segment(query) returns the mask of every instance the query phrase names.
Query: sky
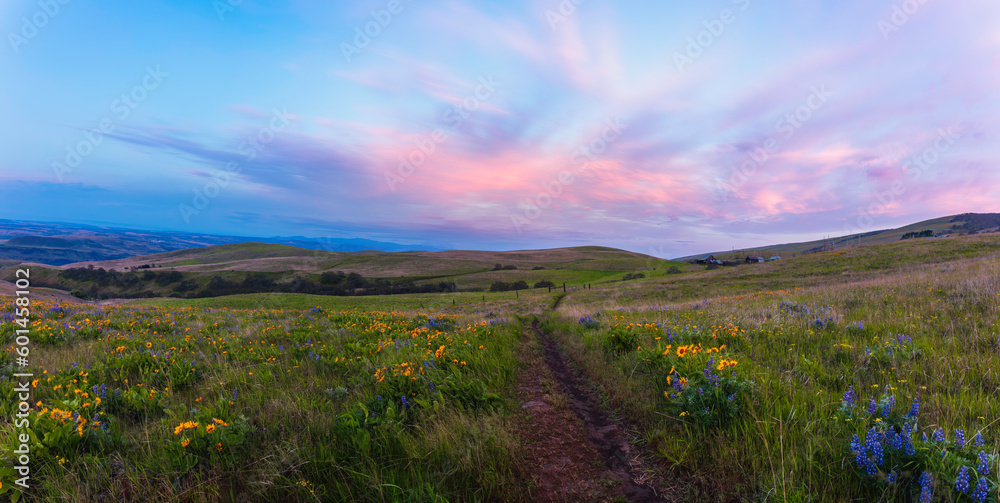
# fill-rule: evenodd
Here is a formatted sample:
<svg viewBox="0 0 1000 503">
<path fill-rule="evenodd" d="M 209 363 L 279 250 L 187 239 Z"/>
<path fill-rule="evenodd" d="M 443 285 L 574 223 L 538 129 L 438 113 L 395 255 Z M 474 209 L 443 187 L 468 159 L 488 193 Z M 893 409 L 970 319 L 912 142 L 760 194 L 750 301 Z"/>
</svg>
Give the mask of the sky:
<svg viewBox="0 0 1000 503">
<path fill-rule="evenodd" d="M 350 2 L 225 0 L 116 2 L 11 0 L 0 4 L 0 185 L 0 218 L 248 236 L 354 237 L 441 248 L 511 250 L 583 245 L 609 246 L 666 257 L 815 239 L 894 227 L 950 214 L 1000 211 L 1000 4 L 992 0 L 832 0 L 683 2 L 572 0 L 505 1 L 355 0 Z"/>
</svg>

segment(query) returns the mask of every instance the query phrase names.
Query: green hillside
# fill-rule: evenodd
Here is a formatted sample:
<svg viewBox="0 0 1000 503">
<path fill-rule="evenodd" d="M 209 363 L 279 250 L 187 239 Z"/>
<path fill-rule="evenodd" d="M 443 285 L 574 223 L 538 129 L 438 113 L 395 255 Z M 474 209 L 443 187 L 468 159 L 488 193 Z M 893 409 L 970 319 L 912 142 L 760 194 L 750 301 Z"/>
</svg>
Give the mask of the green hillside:
<svg viewBox="0 0 1000 503">
<path fill-rule="evenodd" d="M 241 293 L 277 292 L 300 292 L 326 295 L 389 294 L 435 291 L 475 292 L 489 290 L 497 282 L 513 286 L 521 281 L 521 289 L 549 283 L 569 286 L 620 281 L 628 274 L 662 275 L 672 266 L 676 272 L 692 269 L 691 265 L 672 262 L 641 254 L 604 247 L 586 247 L 498 252 L 458 250 L 439 252 L 416 251 L 391 253 L 378 251 L 348 252 L 317 251 L 276 244 L 242 243 L 183 250 L 111 261 L 70 264 L 61 267 L 34 266 L 33 278 L 39 285 L 75 292 L 86 298 L 203 297 Z M 14 269 L 9 268 L 0 272 L 0 279 L 10 281 Z M 329 284 L 342 284 L 349 279 L 351 287 L 323 287 Z"/>
<path fill-rule="evenodd" d="M 879 230 L 842 236 L 825 240 L 821 240 L 754 247 L 734 255 L 731 250 L 721 251 L 711 253 L 721 257 L 742 259 L 746 255 L 764 255 L 766 259 L 772 255 L 785 256 L 864 245 L 889 243 L 900 241 L 907 233 L 917 233 L 928 230 L 932 231 L 934 235 L 960 235 L 991 232 L 995 232 L 1000 224 L 1000 214 L 981 214 L 969 213 L 944 217 L 923 221 L 895 229 Z M 675 259 L 679 261 L 688 261 L 702 258 L 710 253 L 704 253 Z"/>
</svg>

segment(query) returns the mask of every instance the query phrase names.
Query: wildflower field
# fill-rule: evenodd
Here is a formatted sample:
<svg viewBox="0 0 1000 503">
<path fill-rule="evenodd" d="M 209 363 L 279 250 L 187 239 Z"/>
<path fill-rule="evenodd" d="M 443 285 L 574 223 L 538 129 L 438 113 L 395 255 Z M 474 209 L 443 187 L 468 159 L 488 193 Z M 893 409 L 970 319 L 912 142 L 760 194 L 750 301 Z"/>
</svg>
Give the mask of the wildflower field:
<svg viewBox="0 0 1000 503">
<path fill-rule="evenodd" d="M 610 298 L 587 294 L 567 297 L 547 327 L 586 370 L 611 407 L 629 412 L 643 441 L 670 467 L 690 481 L 687 498 L 693 501 L 715 499 L 798 501 L 997 501 L 1000 437 L 1000 267 L 995 252 L 972 259 L 959 254 L 946 264 L 907 266 L 843 283 L 818 276 L 800 278 L 800 284 L 822 283 L 813 287 L 754 291 L 743 294 L 705 298 L 695 302 L 638 307 L 657 292 L 653 289 Z M 711 288 L 740 290 L 746 279 L 722 270 Z"/>
<path fill-rule="evenodd" d="M 419 314 L 315 308 L 304 310 L 135 307 L 40 303 L 30 321 L 39 378 L 31 383 L 35 403 L 29 415 L 34 488 L 26 493 L 31 501 L 178 501 L 218 501 L 244 495 L 260 501 L 411 501 L 499 499 L 500 485 L 510 477 L 514 441 L 503 424 L 507 402 L 501 394 L 513 384 L 520 329 L 510 321 L 428 313 Z M 0 469 L 3 493 L 18 496 L 10 453 L 17 447 L 13 429 L 5 426 L 2 441 L 6 462 Z M 13 416 L 15 382 L 5 378 L 0 384 L 5 419 Z M 1 364 L 10 372 L 13 358 L 5 351 Z M 12 339 L 13 324 L 4 324 L 4 339 Z M 13 299 L 7 299 L 2 311 L 10 312 Z"/>
<path fill-rule="evenodd" d="M 112 306 L 36 301 L 30 319 L 34 374 L 29 429 L 12 428 L 17 382 L 1 377 L 0 498 L 37 501 L 546 501 L 531 483 L 532 464 L 518 426 L 526 414 L 516 392 L 535 324 L 585 377 L 607 411 L 625 425 L 632 443 L 651 460 L 647 480 L 667 501 L 1000 501 L 1000 239 L 970 238 L 961 241 L 865 247 L 761 265 L 615 281 L 562 292 L 515 292 L 335 299 L 293 294 L 250 295 L 191 300 L 149 300 Z M 30 432 L 33 488 L 23 493 L 12 482 L 17 433 Z M 3 376 L 13 374 L 14 298 L 4 297 L 0 308 Z M 870 267 L 903 250 L 935 258 Z"/>
</svg>

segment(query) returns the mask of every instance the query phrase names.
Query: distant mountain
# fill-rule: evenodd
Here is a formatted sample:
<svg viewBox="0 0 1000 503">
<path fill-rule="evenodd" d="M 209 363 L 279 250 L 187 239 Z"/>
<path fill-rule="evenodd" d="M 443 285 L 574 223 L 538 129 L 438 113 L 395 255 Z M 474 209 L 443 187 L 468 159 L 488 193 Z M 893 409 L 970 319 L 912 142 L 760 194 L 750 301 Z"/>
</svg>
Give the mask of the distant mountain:
<svg viewBox="0 0 1000 503">
<path fill-rule="evenodd" d="M 249 242 L 280 244 L 315 250 L 343 252 L 374 250 L 391 252 L 417 250 L 441 250 L 435 247 L 403 245 L 396 243 L 354 238 L 309 238 L 300 236 L 288 237 L 249 237 L 151 231 L 62 223 L 17 221 L 0 219 L 0 264 L 4 265 L 24 261 L 52 265 L 111 260 L 216 245 Z"/>
<path fill-rule="evenodd" d="M 960 234 L 973 234 L 1000 231 L 1000 213 L 967 213 L 923 221 L 895 229 L 880 230 L 828 239 L 807 242 L 773 245 L 750 248 L 742 251 L 741 255 L 765 255 L 766 259 L 772 255 L 813 253 L 833 248 L 840 248 L 862 244 L 878 244 L 899 241 L 907 234 L 931 231 L 931 235 Z M 703 253 L 674 259 L 678 261 L 688 261 L 701 258 L 711 253 Z M 710 254 L 729 257 L 733 255 L 732 250 L 714 252 Z"/>
</svg>

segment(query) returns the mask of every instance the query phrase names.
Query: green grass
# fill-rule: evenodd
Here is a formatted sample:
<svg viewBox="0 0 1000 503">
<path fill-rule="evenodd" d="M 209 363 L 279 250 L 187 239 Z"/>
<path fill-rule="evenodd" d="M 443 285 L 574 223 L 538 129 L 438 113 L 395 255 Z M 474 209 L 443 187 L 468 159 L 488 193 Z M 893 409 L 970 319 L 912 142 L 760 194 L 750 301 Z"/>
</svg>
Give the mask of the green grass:
<svg viewBox="0 0 1000 503">
<path fill-rule="evenodd" d="M 48 371 L 34 392 L 35 433 L 53 433 L 33 450 L 33 500 L 196 501 L 468 501 L 527 500 L 521 471 L 531 468 L 512 424 L 524 320 L 538 317 L 618 416 L 629 419 L 677 500 L 814 501 L 916 501 L 913 480 L 925 469 L 934 474 L 934 501 L 972 501 L 952 491 L 959 464 L 976 470 L 977 449 L 955 447 L 954 429 L 985 436 L 992 501 L 996 501 L 1000 415 L 1000 236 L 972 236 L 939 240 L 914 240 L 807 255 L 775 263 L 711 270 L 682 263 L 680 274 L 666 274 L 671 262 L 608 256 L 608 249 L 586 249 L 589 258 L 566 269 L 480 272 L 482 279 L 575 278 L 567 293 L 542 289 L 517 292 L 334 297 L 293 294 L 260 294 L 198 299 L 149 299 L 122 306 L 64 305 L 65 316 L 44 303 L 33 305 L 32 354 L 37 373 Z M 857 469 L 850 438 L 887 424 L 902 425 L 913 398 L 921 397 L 914 456 L 892 453 L 873 479 Z M 42 408 L 79 411 L 89 421 L 80 436 L 76 424 L 36 418 Z M 887 385 L 896 402 L 893 413 L 876 421 L 863 411 L 869 398 L 882 399 Z M 702 372 L 709 358 L 739 362 L 719 371 L 719 393 Z M 129 395 L 94 405 L 91 387 L 97 383 Z M 13 383 L 1 381 L 3 417 L 14 412 Z M 846 414 L 840 402 L 849 386 L 857 391 L 859 405 Z M 646 279 L 621 282 L 622 262 L 646 273 Z M 944 428 L 950 443 L 922 442 L 919 434 Z M 720 350 L 678 356 L 677 347 L 692 344 Z M 10 456 L 0 468 L 1 491 L 11 487 Z M 108 432 L 91 431 L 95 410 L 104 413 Z M 13 449 L 12 428 L 0 432 L 0 445 Z M 214 416 L 229 424 L 210 433 L 204 426 Z M 0 333 L 10 348 L 14 326 L 6 324 Z M 885 484 L 888 469 L 901 474 L 897 486 Z M 198 421 L 200 426 L 174 433 L 186 421 Z M 0 365 L 11 369 L 11 355 L 3 352 Z M 411 263 L 396 256 L 383 267 Z M 13 299 L 5 296 L 3 312 L 11 312 Z M 596 329 L 577 322 L 590 315 Z M 673 383 L 685 377 L 679 396 Z M 402 407 L 402 396 L 417 405 Z"/>
<path fill-rule="evenodd" d="M 253 309 L 263 308 L 274 309 L 307 310 L 317 306 L 330 310 L 409 311 L 419 310 L 453 312 L 507 309 L 499 306 L 530 304 L 542 297 L 548 297 L 547 290 L 541 289 L 516 292 L 474 293 L 406 294 L 387 296 L 339 297 L 286 293 L 250 294 L 197 299 L 145 299 L 133 301 L 133 305 L 171 308 L 192 307 L 200 308 Z"/>
<path fill-rule="evenodd" d="M 560 316 L 551 318 L 547 325 L 613 404 L 639 423 L 642 438 L 669 466 L 696 479 L 712 481 L 722 498 L 793 501 L 910 501 L 915 480 L 925 469 L 934 474 L 936 501 L 962 501 L 952 489 L 959 466 L 976 467 L 979 450 L 920 441 L 916 433 L 916 456 L 897 456 L 872 479 L 856 469 L 849 445 L 852 434 L 864 438 L 869 427 L 883 428 L 898 416 L 873 418 L 863 411 L 870 398 L 882 399 L 887 385 L 896 401 L 894 414 L 906 414 L 915 396 L 921 399 L 917 430 L 930 436 L 935 428 L 944 428 L 950 441 L 959 428 L 970 438 L 980 432 L 988 442 L 982 449 L 989 457 L 991 496 L 996 498 L 1000 386 L 1000 272 L 996 236 L 918 243 L 901 243 L 804 257 L 780 264 L 714 271 L 714 285 L 692 286 L 693 278 L 631 286 L 629 291 L 597 289 L 572 293 L 559 307 Z M 672 366 L 693 385 L 711 392 L 715 387 L 701 379 L 709 354 L 677 358 L 677 346 L 694 343 L 709 347 L 727 346 L 713 357 L 739 361 L 734 368 L 716 372 L 733 383 L 750 383 L 737 397 L 738 411 L 733 413 L 721 402 L 710 402 L 708 415 L 663 394 L 676 392 L 665 380 Z M 838 410 L 849 385 L 857 391 L 859 404 L 849 422 Z M 600 323 L 599 329 L 586 329 L 576 319 L 587 314 Z M 885 484 L 886 474 L 895 468 L 902 479 L 896 487 Z M 913 343 L 895 343 L 896 334 L 910 337 Z M 722 426 L 711 424 L 719 418 L 731 420 Z M 949 456 L 939 456 L 945 445 Z"/>
<path fill-rule="evenodd" d="M 493 325 L 474 314 L 444 315 L 434 311 L 382 313 L 348 308 L 296 310 L 292 307 L 315 305 L 300 296 L 244 297 L 206 305 L 128 305 L 97 309 L 84 305 L 36 303 L 32 329 L 34 372 L 42 377 L 32 395 L 31 427 L 20 431 L 31 435 L 33 485 L 28 501 L 92 501 L 105 498 L 115 501 L 497 501 L 521 498 L 514 475 L 519 449 L 508 423 L 522 331 L 512 319 Z M 14 413 L 13 383 L 0 381 L 5 418 Z M 0 494 L 13 488 L 10 456 L 0 466 Z M 0 448 L 10 452 L 18 446 L 12 427 L 0 432 Z M 61 411 L 77 412 L 87 423 L 55 415 Z M 5 344 L 13 343 L 13 329 L 5 324 L 2 335 Z M 104 399 L 99 401 L 94 386 L 105 385 Z"/>
</svg>

